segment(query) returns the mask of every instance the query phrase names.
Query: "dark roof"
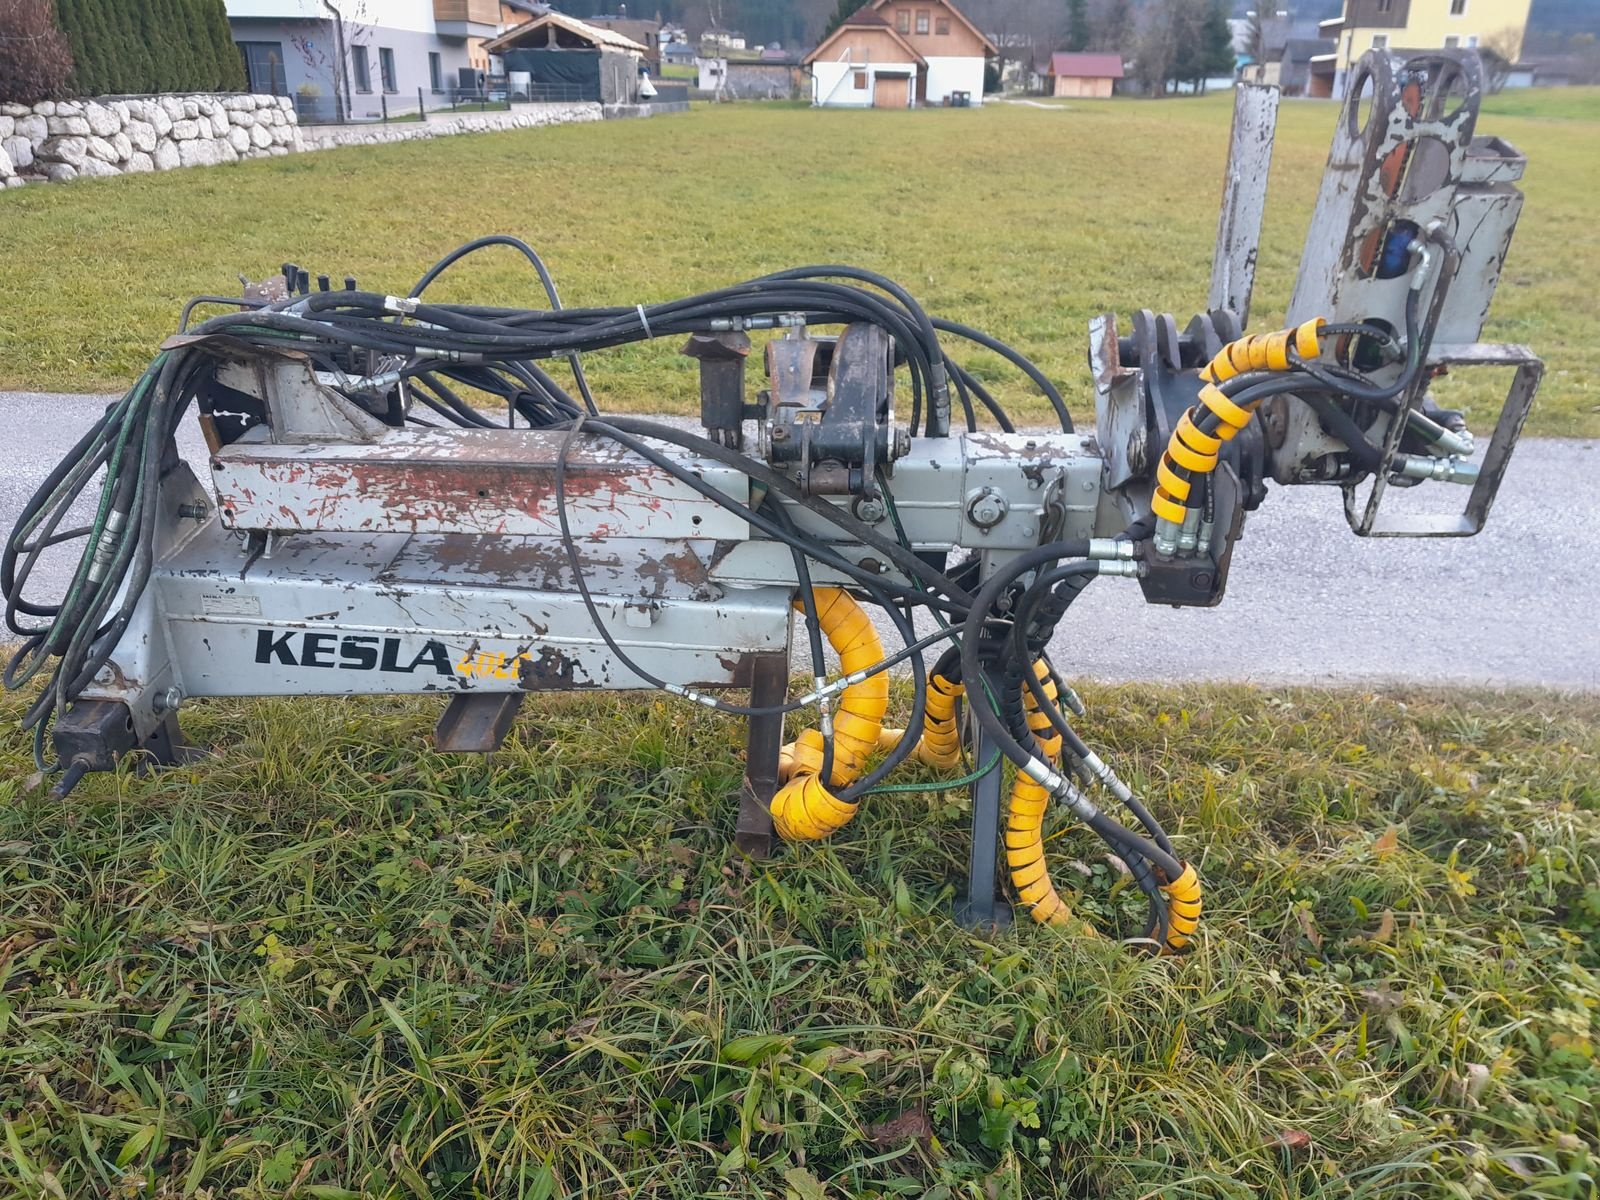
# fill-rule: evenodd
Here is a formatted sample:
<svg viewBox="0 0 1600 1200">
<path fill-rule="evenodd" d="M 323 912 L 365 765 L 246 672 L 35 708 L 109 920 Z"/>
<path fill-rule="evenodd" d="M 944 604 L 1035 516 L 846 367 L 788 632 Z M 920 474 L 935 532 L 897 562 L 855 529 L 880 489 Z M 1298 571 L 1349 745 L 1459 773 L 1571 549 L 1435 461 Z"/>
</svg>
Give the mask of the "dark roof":
<svg viewBox="0 0 1600 1200">
<path fill-rule="evenodd" d="M 1121 79 L 1125 76 L 1120 55 L 1113 53 L 1088 53 L 1056 52 L 1051 55 L 1046 74 L 1054 76 Z"/>
<path fill-rule="evenodd" d="M 1289 38 L 1283 52 L 1283 59 L 1295 63 L 1306 63 L 1316 56 L 1336 51 L 1337 44 L 1331 40 L 1316 38 Z"/>
</svg>

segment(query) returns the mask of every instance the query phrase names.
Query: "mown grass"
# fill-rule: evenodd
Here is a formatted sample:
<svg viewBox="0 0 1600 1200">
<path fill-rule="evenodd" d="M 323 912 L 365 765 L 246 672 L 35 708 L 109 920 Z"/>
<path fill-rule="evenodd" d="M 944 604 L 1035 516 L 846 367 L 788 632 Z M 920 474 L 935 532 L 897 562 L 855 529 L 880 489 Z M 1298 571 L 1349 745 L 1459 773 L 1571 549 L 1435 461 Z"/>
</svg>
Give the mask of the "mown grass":
<svg viewBox="0 0 1600 1200">
<path fill-rule="evenodd" d="M 1018 345 L 1064 385 L 1080 417 L 1093 409 L 1085 359 L 1085 321 L 1100 311 L 1147 307 L 1188 317 L 1205 299 L 1230 112 L 1229 96 L 1165 102 L 1121 100 L 1048 109 L 1017 105 L 910 113 L 825 111 L 765 104 L 703 106 L 681 116 L 368 147 L 215 169 L 8 191 L 0 200 L 0 386 L 55 391 L 123 388 L 145 364 L 190 294 L 234 289 L 239 272 L 259 279 L 287 259 L 384 289 L 401 289 L 456 243 L 490 231 L 519 233 L 544 251 L 569 303 L 628 303 L 683 294 L 801 263 L 854 262 L 898 277 L 934 311 L 973 322 Z M 1527 152 L 1527 208 L 1485 336 L 1533 344 L 1551 364 L 1530 428 L 1545 434 L 1600 434 L 1600 361 L 1590 283 L 1600 272 L 1592 199 L 1600 190 L 1600 118 L 1583 115 L 1593 102 L 1579 92 L 1536 98 L 1543 114 L 1556 104 L 1569 119 L 1494 115 L 1481 123 Z M 1283 106 L 1258 292 L 1257 324 L 1281 319 L 1324 163 L 1335 109 L 1325 102 L 1289 101 Z M 695 394 L 693 366 L 664 345 L 598 355 L 592 373 L 610 408 L 688 412 Z M 540 303 L 525 266 L 507 254 L 445 279 L 441 296 L 490 302 Z M 996 360 L 978 361 L 979 371 L 1024 418 L 1043 419 L 1047 411 Z M 1497 382 L 1473 381 L 1448 396 L 1467 405 L 1485 430 Z"/>
<path fill-rule="evenodd" d="M 1088 730 L 1153 800 L 1207 880 L 1207 919 L 1193 955 L 1155 961 L 1110 942 L 1024 925 L 991 941 L 961 932 L 944 913 L 964 864 L 964 800 L 937 792 L 878 798 L 835 840 L 750 864 L 727 850 L 739 756 L 736 725 L 671 703 L 610 699 L 540 700 L 494 760 L 440 757 L 425 748 L 433 707 L 410 702 L 208 702 L 185 714 L 190 734 L 220 757 L 165 774 L 92 779 L 63 804 L 29 790 L 23 738 L 6 737 L 0 816 L 0 1193 L 18 1196 L 361 1196 L 1140 1197 L 1592 1197 L 1597 1160 L 1595 1024 L 1600 997 L 1600 708 L 1592 700 L 1090 687 Z M 1106 926 L 1126 917 L 1122 878 L 1093 841 L 1057 822 L 1051 857 L 1078 910 Z"/>
<path fill-rule="evenodd" d="M 1481 111 L 1491 115 L 1594 122 L 1600 121 L 1600 86 L 1554 88 L 1514 89 L 1484 98 Z"/>
</svg>

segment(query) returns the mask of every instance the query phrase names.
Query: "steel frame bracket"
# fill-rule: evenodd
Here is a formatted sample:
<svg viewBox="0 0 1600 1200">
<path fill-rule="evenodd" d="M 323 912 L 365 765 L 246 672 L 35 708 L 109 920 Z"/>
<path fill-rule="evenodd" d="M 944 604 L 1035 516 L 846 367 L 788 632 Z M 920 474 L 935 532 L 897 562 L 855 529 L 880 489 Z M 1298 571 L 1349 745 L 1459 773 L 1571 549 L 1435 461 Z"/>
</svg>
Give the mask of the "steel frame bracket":
<svg viewBox="0 0 1600 1200">
<path fill-rule="evenodd" d="M 1483 527 L 1542 380 L 1545 364 L 1525 346 L 1513 344 L 1474 343 L 1465 345 L 1430 347 L 1427 367 L 1515 367 L 1515 374 L 1463 511 L 1459 514 L 1406 514 L 1379 510 L 1388 488 L 1389 472 L 1406 422 L 1396 419 L 1392 424 L 1381 469 L 1375 474 L 1364 505 L 1359 498 L 1359 481 L 1342 484 L 1345 515 L 1350 528 L 1359 536 L 1386 537 L 1462 537 L 1476 535 Z M 1419 404 L 1426 388 L 1416 388 L 1410 406 Z"/>
</svg>

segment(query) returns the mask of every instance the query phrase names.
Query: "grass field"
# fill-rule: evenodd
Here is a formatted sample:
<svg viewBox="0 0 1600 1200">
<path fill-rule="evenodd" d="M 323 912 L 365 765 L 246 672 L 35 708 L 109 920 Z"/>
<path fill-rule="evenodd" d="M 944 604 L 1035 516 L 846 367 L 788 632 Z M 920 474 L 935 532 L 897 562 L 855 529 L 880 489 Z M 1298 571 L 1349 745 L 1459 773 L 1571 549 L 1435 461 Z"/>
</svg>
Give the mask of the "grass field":
<svg viewBox="0 0 1600 1200">
<path fill-rule="evenodd" d="M 513 132 L 253 162 L 223 169 L 15 190 L 0 197 L 0 386 L 43 390 L 120 389 L 140 370 L 190 294 L 234 289 L 239 272 L 259 279 L 287 259 L 390 291 L 407 287 L 430 262 L 461 241 L 494 230 L 524 235 L 546 254 L 569 303 L 628 303 L 677 295 L 799 263 L 850 262 L 885 271 L 907 284 L 933 311 L 984 326 L 1034 357 L 1090 410 L 1083 325 L 1095 312 L 1146 307 L 1187 315 L 1204 303 L 1230 109 L 1226 95 L 1186 101 L 1081 103 L 1055 110 L 1009 105 L 912 113 L 821 111 L 759 105 L 707 106 L 674 118 Z M 1600 190 L 1600 120 L 1591 88 L 1493 98 L 1508 114 L 1482 123 L 1528 153 L 1527 208 L 1487 334 L 1534 345 L 1551 364 L 1531 428 L 1544 434 L 1600 434 L 1600 357 L 1591 282 L 1600 272 L 1592 199 Z M 1284 104 L 1258 292 L 1258 324 L 1281 317 L 1323 165 L 1335 109 L 1323 102 Z M 610 407 L 686 412 L 695 393 L 693 366 L 665 346 L 613 352 L 593 368 Z M 441 294 L 490 302 L 538 302 L 525 267 L 508 256 L 446 278 Z M 1024 416 L 1044 413 L 995 361 L 978 365 Z M 1447 395 L 1483 412 L 1491 391 L 1482 383 Z"/>
<path fill-rule="evenodd" d="M 1206 880 L 1206 919 L 1191 955 L 1155 960 L 1116 941 L 1138 931 L 1134 890 L 1101 844 L 1057 816 L 1046 829 L 1053 872 L 1076 910 L 1112 938 L 1023 925 L 992 940 L 965 933 L 946 914 L 965 867 L 965 794 L 928 790 L 874 798 L 836 838 L 751 864 L 729 850 L 742 744 L 739 725 L 670 700 L 541 696 L 494 759 L 434 755 L 426 742 L 438 705 L 407 701 L 209 701 L 185 707 L 185 730 L 215 757 L 161 774 L 93 776 L 63 803 L 36 788 L 17 696 L 0 701 L 0 965 L 0 1196 L 337 1200 L 611 1196 L 970 1200 L 1291 1200 L 1595 1200 L 1600 1183 L 1600 699 L 1090 685 L 1084 733 L 1147 798 Z M 1082 322 L 1102 307 L 1192 309 L 1203 296 L 1228 106 L 1217 100 L 861 115 L 729 104 L 679 118 L 477 136 L 0 195 L 0 386 L 115 388 L 141 366 L 184 298 L 290 259 L 397 291 L 454 243 L 492 229 L 524 234 L 545 250 L 570 303 L 651 299 L 809 260 L 889 269 L 930 303 L 1012 339 L 1084 394 Z M 1589 278 L 1600 265 L 1588 204 L 1600 178 L 1587 97 L 1573 92 L 1489 125 L 1530 153 L 1530 207 L 1489 334 L 1535 343 L 1553 363 L 1538 429 L 1600 433 Z M 1283 303 L 1325 150 L 1326 105 L 1285 105 L 1259 315 Z M 665 347 L 597 358 L 591 375 L 619 407 L 687 411 L 695 375 Z M 444 295 L 532 303 L 526 272 L 507 256 L 444 278 Z"/>
<path fill-rule="evenodd" d="M 877 798 L 829 845 L 792 847 L 764 865 L 729 857 L 730 793 L 739 774 L 737 726 L 668 701 L 540 700 L 496 759 L 442 758 L 424 748 L 434 706 L 409 703 L 203 703 L 185 717 L 190 734 L 221 757 L 161 776 L 94 777 L 64 804 L 28 790 L 22 738 L 6 737 L 0 778 L 0 1193 L 7 1196 L 396 1197 L 494 1196 L 1123 1198 L 1184 1197 L 1593 1197 L 1598 1160 L 1596 1009 L 1600 1004 L 1600 706 L 1591 700 L 1088 688 L 1088 731 L 1152 800 L 1207 880 L 1206 920 L 1192 956 L 1154 960 L 1106 940 L 1025 925 L 991 942 L 962 933 L 945 912 L 965 860 L 963 797 L 933 792 Z M 1056 875 L 1101 928 L 1132 927 L 1124 881 L 1093 840 L 1061 824 L 1047 829 Z"/>
</svg>

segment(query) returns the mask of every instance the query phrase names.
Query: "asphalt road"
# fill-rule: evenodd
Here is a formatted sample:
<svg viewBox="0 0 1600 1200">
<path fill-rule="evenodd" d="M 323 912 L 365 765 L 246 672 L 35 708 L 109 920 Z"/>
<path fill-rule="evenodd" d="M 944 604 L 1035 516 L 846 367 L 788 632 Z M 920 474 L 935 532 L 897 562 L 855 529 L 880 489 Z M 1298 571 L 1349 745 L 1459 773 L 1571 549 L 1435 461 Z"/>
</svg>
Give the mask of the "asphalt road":
<svg viewBox="0 0 1600 1200">
<path fill-rule="evenodd" d="M 1485 532 L 1472 539 L 1361 539 L 1348 532 L 1335 488 L 1274 488 L 1263 508 L 1250 517 L 1234 555 L 1227 596 L 1216 610 L 1181 610 L 1145 605 L 1132 580 L 1104 579 L 1089 587 L 1064 623 L 1051 654 L 1069 675 L 1112 681 L 1240 680 L 1271 683 L 1338 684 L 1405 683 L 1600 690 L 1600 620 L 1589 605 L 1600 604 L 1591 574 L 1600 562 L 1600 442 L 1525 439 L 1516 451 Z M 105 405 L 106 397 L 0 393 L 0 420 L 11 433 L 0 467 L 0 525 L 7 531 L 30 493 Z M 1464 503 L 1465 491 L 1436 485 L 1415 491 L 1436 502 Z M 183 432 L 186 456 L 202 456 L 198 433 L 190 423 Z M 41 572 L 41 594 L 59 584 Z"/>
</svg>

